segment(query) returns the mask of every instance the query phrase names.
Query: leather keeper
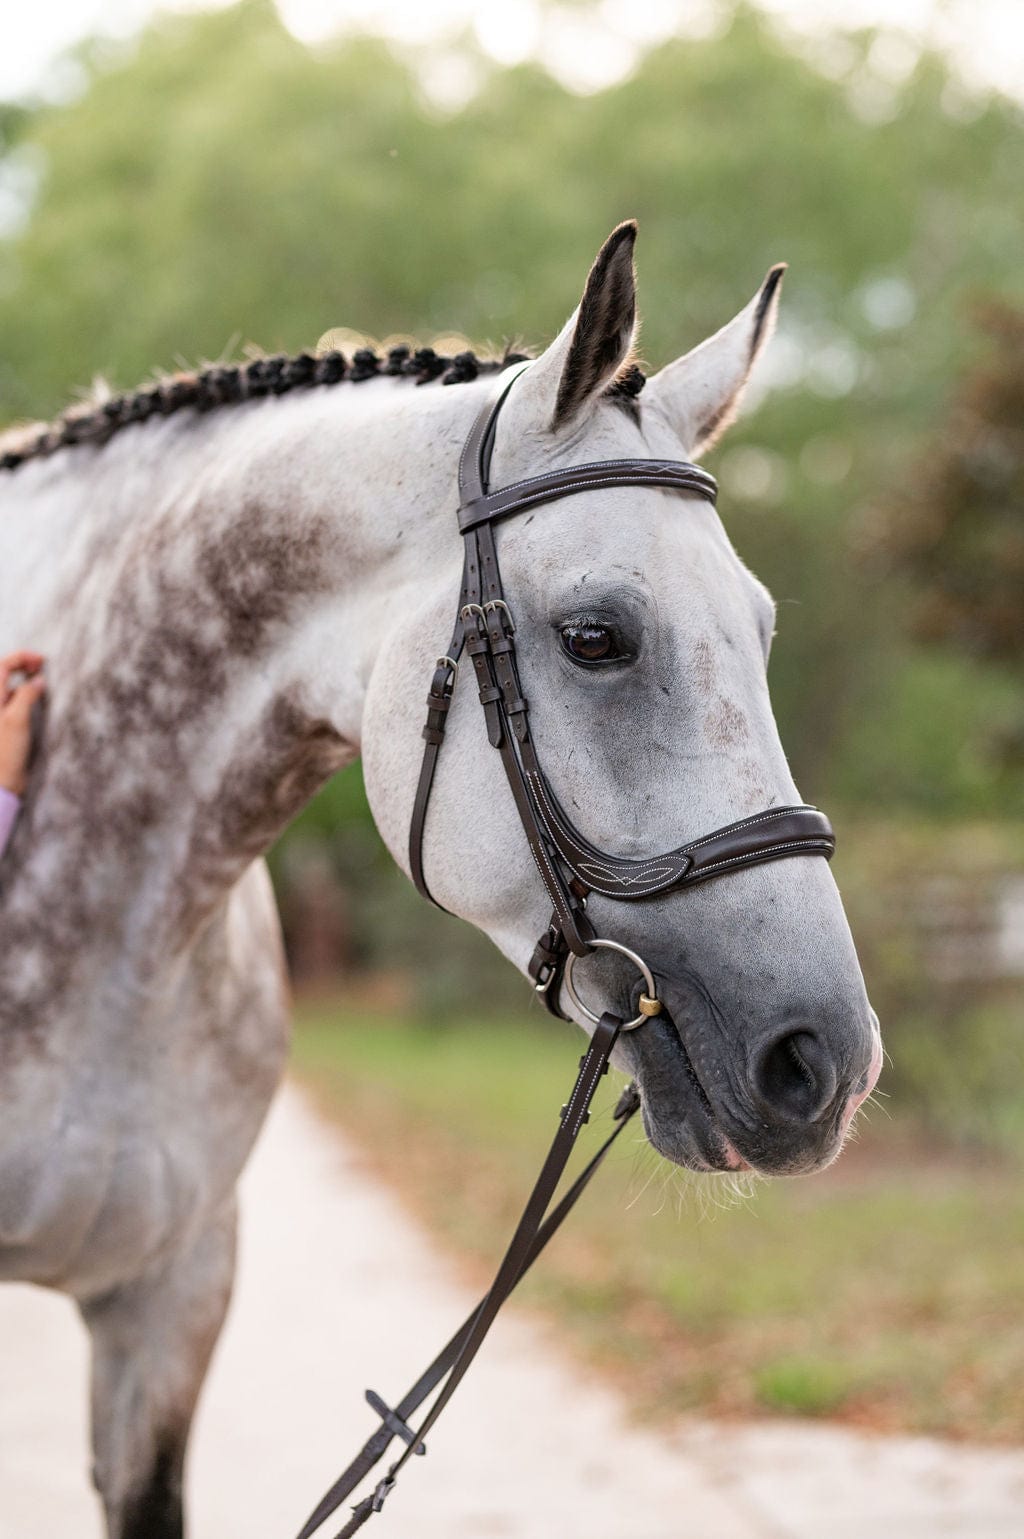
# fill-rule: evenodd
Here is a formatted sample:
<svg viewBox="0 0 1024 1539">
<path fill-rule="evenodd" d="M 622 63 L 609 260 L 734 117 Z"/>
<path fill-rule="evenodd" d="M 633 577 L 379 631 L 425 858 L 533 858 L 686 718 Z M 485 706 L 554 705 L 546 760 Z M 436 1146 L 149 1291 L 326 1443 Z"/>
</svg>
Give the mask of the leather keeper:
<svg viewBox="0 0 1024 1539">
<path fill-rule="evenodd" d="M 554 969 L 565 952 L 559 936 L 552 936 L 550 929 L 536 944 L 528 966 L 528 974 L 536 982 L 542 969 Z"/>
</svg>

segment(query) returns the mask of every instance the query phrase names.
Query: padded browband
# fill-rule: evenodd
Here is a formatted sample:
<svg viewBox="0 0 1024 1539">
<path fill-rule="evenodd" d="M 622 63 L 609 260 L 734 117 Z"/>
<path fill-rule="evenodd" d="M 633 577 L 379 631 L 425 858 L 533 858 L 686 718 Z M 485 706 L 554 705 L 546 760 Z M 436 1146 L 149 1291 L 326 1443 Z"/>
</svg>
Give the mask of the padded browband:
<svg viewBox="0 0 1024 1539">
<path fill-rule="evenodd" d="M 643 458 L 619 459 L 558 468 L 511 484 L 494 492 L 487 489 L 497 416 L 513 384 L 531 364 L 526 361 L 503 371 L 497 391 L 477 416 L 459 459 L 459 527 L 462 534 L 538 505 L 573 494 L 613 486 L 656 486 L 697 495 L 714 505 L 717 497 L 717 483 L 711 474 L 692 462 Z"/>
</svg>

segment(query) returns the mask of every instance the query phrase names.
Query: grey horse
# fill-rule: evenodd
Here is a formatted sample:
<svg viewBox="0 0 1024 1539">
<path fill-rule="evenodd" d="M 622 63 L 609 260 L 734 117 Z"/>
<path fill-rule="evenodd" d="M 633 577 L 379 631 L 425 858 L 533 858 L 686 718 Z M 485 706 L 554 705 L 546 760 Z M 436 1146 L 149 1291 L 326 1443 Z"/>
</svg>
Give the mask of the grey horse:
<svg viewBox="0 0 1024 1539">
<path fill-rule="evenodd" d="M 0 441 L 0 652 L 29 645 L 48 656 L 49 685 L 22 815 L 0 869 L 0 1276 L 57 1288 L 76 1299 L 92 1336 L 94 1473 L 112 1539 L 176 1539 L 182 1532 L 182 1472 L 190 1419 L 228 1301 L 234 1265 L 235 1186 L 283 1069 L 289 1022 L 278 925 L 262 855 L 319 786 L 360 754 L 377 827 L 404 865 L 426 685 L 458 592 L 461 552 L 453 521 L 458 453 L 481 402 L 485 381 L 411 388 L 435 370 L 426 354 L 390 372 L 370 368 L 308 358 L 175 378 Z M 770 709 L 765 672 L 775 613 L 768 593 L 740 562 L 713 507 L 693 497 L 639 487 L 600 490 L 545 507 L 500 529 L 502 572 L 524 620 L 520 664 L 547 770 L 558 796 L 593 843 L 636 859 L 768 806 L 799 802 Z M 640 905 L 591 906 L 599 926 L 653 963 L 668 1010 L 617 1048 L 619 1065 L 638 1079 L 648 1138 L 667 1158 L 700 1170 L 746 1166 L 765 1173 L 815 1170 L 831 1160 L 880 1067 L 880 1045 L 843 909 L 826 861 L 797 857 Z M 601 249 L 578 312 L 516 385 L 503 413 L 492 465 L 494 486 L 562 464 L 630 455 L 693 459 L 727 426 L 775 319 L 780 269 L 730 325 L 653 377 L 638 397 L 620 389 L 635 344 L 634 225 L 623 225 Z M 499 765 L 465 690 L 457 691 L 424 843 L 430 885 L 439 902 L 483 930 L 523 970 L 549 914 Z M 611 637 L 618 666 L 582 669 L 565 644 L 581 627 Z M 591 998 L 621 1004 L 624 981 L 613 965 L 588 975 Z"/>
</svg>

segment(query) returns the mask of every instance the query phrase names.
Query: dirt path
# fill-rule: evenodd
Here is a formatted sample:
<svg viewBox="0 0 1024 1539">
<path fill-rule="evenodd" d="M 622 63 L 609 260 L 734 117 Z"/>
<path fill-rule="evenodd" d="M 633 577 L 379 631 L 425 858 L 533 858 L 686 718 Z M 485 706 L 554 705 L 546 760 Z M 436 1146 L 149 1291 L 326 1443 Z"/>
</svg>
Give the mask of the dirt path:
<svg viewBox="0 0 1024 1539">
<path fill-rule="evenodd" d="M 875 1439 L 825 1427 L 783 1424 L 743 1427 L 687 1425 L 654 1434 L 631 1427 L 617 1398 L 562 1358 L 551 1336 L 512 1310 L 447 1412 L 425 1461 L 416 1461 L 369 1534 L 429 1539 L 824 1539 L 1019 1539 L 1024 1529 L 1024 1453 L 963 1449 L 921 1439 Z M 361 1394 L 368 1383 L 387 1396 L 400 1393 L 473 1302 L 448 1266 L 346 1143 L 317 1120 L 295 1088 L 280 1097 L 246 1179 L 240 1284 L 197 1425 L 191 1471 L 192 1539 L 289 1539 L 317 1496 L 372 1428 Z M 0 1539 L 100 1539 L 100 1526 L 86 1477 L 84 1336 L 67 1302 L 25 1287 L 0 1287 Z"/>
</svg>

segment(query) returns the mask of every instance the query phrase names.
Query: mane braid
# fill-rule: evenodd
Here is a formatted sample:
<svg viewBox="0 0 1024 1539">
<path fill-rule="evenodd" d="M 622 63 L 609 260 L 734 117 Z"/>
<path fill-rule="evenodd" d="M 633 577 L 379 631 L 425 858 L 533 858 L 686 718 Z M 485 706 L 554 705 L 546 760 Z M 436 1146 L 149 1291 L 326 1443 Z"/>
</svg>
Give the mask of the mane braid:
<svg viewBox="0 0 1024 1539">
<path fill-rule="evenodd" d="M 349 361 L 340 351 L 259 357 L 244 364 L 215 364 L 198 371 L 180 372 L 126 394 L 67 409 L 50 424 L 0 434 L 0 471 L 13 471 L 27 461 L 48 457 L 63 448 L 86 443 L 102 445 L 121 429 L 154 416 L 168 416 L 187 407 L 203 414 L 217 407 L 303 388 L 332 385 L 347 379 L 353 385 L 378 376 L 401 377 L 422 385 L 437 381 L 449 385 L 471 382 L 481 374 L 497 373 L 530 355 L 509 350 L 499 359 L 481 359 L 469 350 L 447 357 L 428 347 L 414 350 L 404 345 L 391 348 L 383 358 L 370 348 L 359 348 Z M 646 377 L 632 364 L 609 388 L 607 395 L 629 407 L 642 388 Z"/>
</svg>

